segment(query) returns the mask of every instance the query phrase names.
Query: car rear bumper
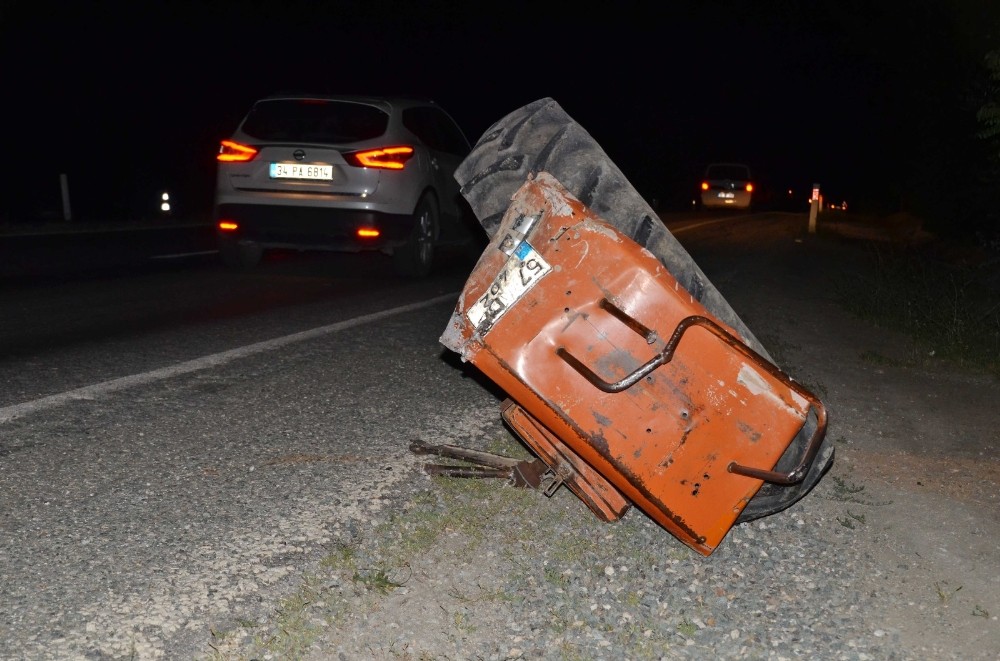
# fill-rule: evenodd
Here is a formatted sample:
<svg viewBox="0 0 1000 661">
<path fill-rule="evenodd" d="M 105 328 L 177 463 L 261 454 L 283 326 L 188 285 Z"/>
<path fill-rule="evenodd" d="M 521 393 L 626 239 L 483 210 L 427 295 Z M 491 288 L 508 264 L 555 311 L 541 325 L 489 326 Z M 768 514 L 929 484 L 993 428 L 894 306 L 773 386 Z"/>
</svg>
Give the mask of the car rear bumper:
<svg viewBox="0 0 1000 661">
<path fill-rule="evenodd" d="M 727 207 L 744 209 L 749 207 L 751 202 L 751 193 L 744 191 L 731 191 L 709 190 L 701 193 L 701 202 L 703 207 L 710 208 L 720 208 Z M 719 197 L 725 193 L 731 194 L 733 197 Z"/>
<path fill-rule="evenodd" d="M 390 214 L 373 211 L 315 207 L 251 204 L 221 204 L 216 207 L 215 222 L 230 221 L 237 223 L 237 230 L 218 230 L 219 238 L 238 241 L 251 241 L 267 248 L 286 248 L 357 252 L 365 250 L 380 250 L 395 247 L 404 243 L 412 232 L 415 221 L 413 216 L 408 214 Z M 362 237 L 357 233 L 363 229 L 378 231 L 378 236 Z"/>
</svg>

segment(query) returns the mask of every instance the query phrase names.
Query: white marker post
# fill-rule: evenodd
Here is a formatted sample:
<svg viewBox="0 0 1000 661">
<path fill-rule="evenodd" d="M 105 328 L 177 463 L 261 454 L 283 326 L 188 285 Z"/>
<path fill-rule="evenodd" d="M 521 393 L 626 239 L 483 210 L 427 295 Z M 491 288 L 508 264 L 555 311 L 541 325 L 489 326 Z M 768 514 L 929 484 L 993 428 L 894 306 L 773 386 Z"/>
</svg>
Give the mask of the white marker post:
<svg viewBox="0 0 1000 661">
<path fill-rule="evenodd" d="M 816 183 L 813 185 L 810 203 L 809 224 L 809 233 L 813 235 L 816 231 L 816 225 L 818 209 L 820 201 L 820 184 Z"/>
<path fill-rule="evenodd" d="M 68 185 L 68 178 L 67 174 L 63 173 L 60 176 L 60 183 L 62 200 L 63 218 L 66 221 L 71 221 L 72 219 Z"/>
</svg>

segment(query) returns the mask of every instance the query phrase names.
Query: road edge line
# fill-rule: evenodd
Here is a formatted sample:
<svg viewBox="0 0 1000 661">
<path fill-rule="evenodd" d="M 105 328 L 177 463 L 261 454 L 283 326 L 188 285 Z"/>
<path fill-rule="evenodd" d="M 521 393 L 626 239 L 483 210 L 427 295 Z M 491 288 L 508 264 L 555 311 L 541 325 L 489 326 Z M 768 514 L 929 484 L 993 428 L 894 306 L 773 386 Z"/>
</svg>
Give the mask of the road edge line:
<svg viewBox="0 0 1000 661">
<path fill-rule="evenodd" d="M 439 304 L 449 300 L 456 301 L 461 292 L 453 292 L 422 301 L 392 308 L 281 337 L 263 341 L 146 372 L 117 378 L 49 396 L 0 408 L 0 425 L 27 414 L 37 412 L 73 401 L 94 399 L 99 396 L 168 378 L 222 365 L 234 360 L 306 340 L 312 339 L 397 315 Z"/>
</svg>

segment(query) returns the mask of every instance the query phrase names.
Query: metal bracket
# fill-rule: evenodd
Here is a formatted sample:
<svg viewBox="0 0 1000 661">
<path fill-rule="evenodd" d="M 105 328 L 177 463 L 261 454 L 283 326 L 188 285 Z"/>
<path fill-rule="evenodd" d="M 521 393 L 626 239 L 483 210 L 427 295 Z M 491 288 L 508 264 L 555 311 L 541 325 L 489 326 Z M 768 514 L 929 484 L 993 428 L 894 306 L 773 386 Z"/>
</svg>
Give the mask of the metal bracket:
<svg viewBox="0 0 1000 661">
<path fill-rule="evenodd" d="M 550 469 L 545 472 L 544 477 L 550 480 L 543 492 L 546 497 L 551 498 L 555 493 L 564 483 L 563 478 L 558 476 L 555 472 Z"/>
<path fill-rule="evenodd" d="M 553 473 L 541 459 L 523 460 L 452 445 L 430 445 L 421 440 L 413 440 L 409 447 L 414 454 L 432 455 L 461 460 L 473 465 L 424 464 L 425 472 L 433 476 L 468 478 L 502 478 L 508 480 L 513 486 L 539 489 L 545 476 Z M 560 479 L 556 486 L 548 485 L 545 490 L 547 497 L 562 483 Z"/>
</svg>

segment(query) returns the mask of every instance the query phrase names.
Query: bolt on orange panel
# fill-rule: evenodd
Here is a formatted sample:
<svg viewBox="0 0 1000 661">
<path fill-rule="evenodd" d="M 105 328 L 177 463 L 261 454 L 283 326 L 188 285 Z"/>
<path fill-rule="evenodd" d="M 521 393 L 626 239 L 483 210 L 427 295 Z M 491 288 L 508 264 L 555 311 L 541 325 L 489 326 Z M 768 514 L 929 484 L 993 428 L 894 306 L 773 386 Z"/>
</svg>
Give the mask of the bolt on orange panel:
<svg viewBox="0 0 1000 661">
<path fill-rule="evenodd" d="M 690 547 L 707 556 L 713 552 L 765 480 L 788 484 L 802 480 L 818 449 L 827 425 L 822 403 L 753 350 L 694 299 L 653 255 L 604 221 L 567 192 L 552 176 L 542 172 L 527 181 L 514 196 L 500 227 L 469 278 L 442 341 L 496 382 L 520 407 L 643 512 Z M 796 468 L 784 474 L 772 470 L 812 412 L 819 422 Z"/>
</svg>

